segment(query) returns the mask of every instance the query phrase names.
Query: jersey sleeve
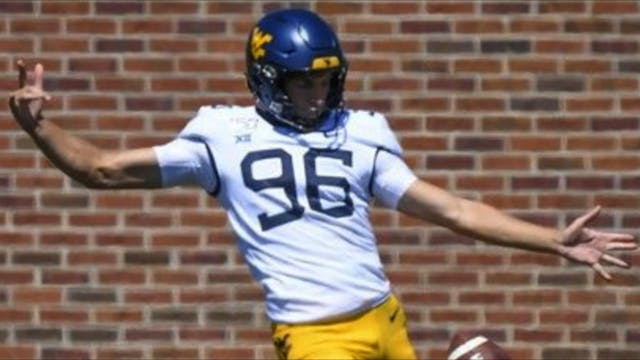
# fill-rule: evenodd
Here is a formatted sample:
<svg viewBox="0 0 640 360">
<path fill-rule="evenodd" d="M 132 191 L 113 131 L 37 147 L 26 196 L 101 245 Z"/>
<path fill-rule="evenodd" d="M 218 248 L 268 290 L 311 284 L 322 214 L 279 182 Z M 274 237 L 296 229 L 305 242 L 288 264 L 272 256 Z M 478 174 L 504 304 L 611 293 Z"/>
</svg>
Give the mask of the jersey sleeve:
<svg viewBox="0 0 640 360">
<path fill-rule="evenodd" d="M 382 115 L 378 113 L 374 113 L 374 117 L 376 125 L 377 133 L 377 140 L 380 147 L 391 153 L 401 157 L 403 152 L 403 150 L 396 137 L 394 133 L 390 127 L 386 118 Z"/>
<path fill-rule="evenodd" d="M 190 121 L 187 125 L 180 133 L 177 138 L 168 143 L 153 148 L 155 152 L 161 172 L 163 187 L 168 187 L 184 185 L 198 185 L 210 193 L 216 193 L 219 185 L 219 177 L 216 168 L 212 152 L 205 138 L 199 134 L 198 128 L 202 127 L 203 117 L 207 115 L 207 111 L 203 108 L 199 112 L 197 116 Z"/>
<path fill-rule="evenodd" d="M 410 168 L 406 164 L 402 158 L 403 150 L 390 127 L 385 117 L 379 114 L 374 115 L 377 121 L 378 137 L 379 143 L 374 162 L 374 170 L 372 178 L 372 183 L 371 192 L 384 206 L 395 209 L 400 199 L 404 194 L 408 188 L 417 178 Z"/>
<path fill-rule="evenodd" d="M 399 156 L 387 150 L 380 148 L 376 155 L 371 193 L 385 206 L 395 209 L 400 199 L 409 187 L 417 178 L 411 170 Z"/>
</svg>

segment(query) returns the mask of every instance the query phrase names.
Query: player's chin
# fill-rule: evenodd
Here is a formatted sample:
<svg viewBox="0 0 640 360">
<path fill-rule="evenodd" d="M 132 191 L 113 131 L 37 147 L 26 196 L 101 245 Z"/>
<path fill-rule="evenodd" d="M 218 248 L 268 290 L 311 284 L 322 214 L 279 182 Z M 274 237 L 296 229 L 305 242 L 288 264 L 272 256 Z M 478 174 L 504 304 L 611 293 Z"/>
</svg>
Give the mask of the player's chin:
<svg viewBox="0 0 640 360">
<path fill-rule="evenodd" d="M 319 113 L 313 112 L 308 112 L 310 113 L 306 113 L 299 117 L 302 122 L 308 124 L 312 124 L 316 122 L 320 115 Z"/>
<path fill-rule="evenodd" d="M 321 113 L 317 114 L 314 112 L 315 113 L 307 114 L 303 114 L 306 116 L 299 116 L 298 121 L 303 124 L 307 126 L 314 126 L 318 123 Z"/>
<path fill-rule="evenodd" d="M 327 107 L 323 106 L 310 105 L 297 110 L 299 117 L 306 120 L 313 121 L 319 117 L 319 116 L 325 112 L 326 108 Z"/>
</svg>

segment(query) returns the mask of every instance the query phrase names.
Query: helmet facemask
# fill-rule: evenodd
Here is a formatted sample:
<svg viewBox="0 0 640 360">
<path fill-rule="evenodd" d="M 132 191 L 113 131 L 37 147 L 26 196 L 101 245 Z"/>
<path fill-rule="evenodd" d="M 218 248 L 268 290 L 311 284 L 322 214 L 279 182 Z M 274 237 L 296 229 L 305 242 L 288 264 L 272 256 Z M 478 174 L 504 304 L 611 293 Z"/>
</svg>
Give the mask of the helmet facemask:
<svg viewBox="0 0 640 360">
<path fill-rule="evenodd" d="M 263 96 L 258 96 L 256 105 L 260 110 L 269 112 L 276 120 L 296 129 L 303 132 L 313 131 L 323 122 L 332 111 L 341 110 L 344 106 L 342 98 L 342 91 L 345 75 L 344 69 L 332 69 L 330 75 L 330 82 L 324 103 L 324 109 L 314 118 L 304 117 L 297 113 L 295 105 L 286 90 L 285 83 L 289 77 L 302 75 L 305 76 L 312 76 L 312 71 L 302 73 L 298 72 L 286 72 L 277 78 L 268 86 L 263 85 L 258 87 L 257 92 Z"/>
</svg>

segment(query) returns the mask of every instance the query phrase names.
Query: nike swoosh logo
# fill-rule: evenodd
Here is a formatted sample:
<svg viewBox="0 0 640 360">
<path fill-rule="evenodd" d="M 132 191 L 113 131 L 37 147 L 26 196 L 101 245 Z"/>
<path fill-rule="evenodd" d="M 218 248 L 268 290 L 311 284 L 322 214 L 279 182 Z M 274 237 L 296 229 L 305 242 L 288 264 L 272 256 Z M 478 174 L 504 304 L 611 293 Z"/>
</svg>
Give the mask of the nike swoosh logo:
<svg viewBox="0 0 640 360">
<path fill-rule="evenodd" d="M 396 317 L 399 312 L 400 308 L 398 307 L 391 315 L 389 318 L 390 322 L 394 322 L 394 321 Z"/>
</svg>

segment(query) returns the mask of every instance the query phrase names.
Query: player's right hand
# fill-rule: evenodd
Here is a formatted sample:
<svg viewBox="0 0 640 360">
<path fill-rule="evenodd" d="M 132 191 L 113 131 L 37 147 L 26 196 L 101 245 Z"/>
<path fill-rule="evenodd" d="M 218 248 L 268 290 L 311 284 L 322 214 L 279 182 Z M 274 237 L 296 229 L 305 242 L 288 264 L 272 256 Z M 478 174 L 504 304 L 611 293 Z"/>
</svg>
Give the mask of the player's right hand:
<svg viewBox="0 0 640 360">
<path fill-rule="evenodd" d="M 36 128 L 38 123 L 42 118 L 41 114 L 44 102 L 52 99 L 43 89 L 43 67 L 39 62 L 35 67 L 33 77 L 33 85 L 27 84 L 27 72 L 23 60 L 18 60 L 17 65 L 19 71 L 18 82 L 19 89 L 10 94 L 9 105 L 13 115 L 21 127 L 27 132 L 31 132 Z"/>
</svg>

